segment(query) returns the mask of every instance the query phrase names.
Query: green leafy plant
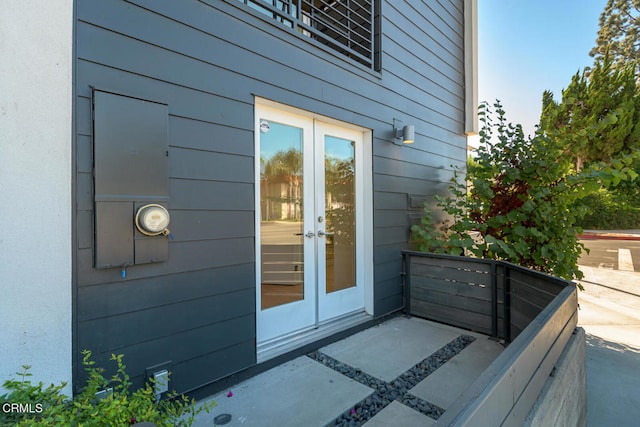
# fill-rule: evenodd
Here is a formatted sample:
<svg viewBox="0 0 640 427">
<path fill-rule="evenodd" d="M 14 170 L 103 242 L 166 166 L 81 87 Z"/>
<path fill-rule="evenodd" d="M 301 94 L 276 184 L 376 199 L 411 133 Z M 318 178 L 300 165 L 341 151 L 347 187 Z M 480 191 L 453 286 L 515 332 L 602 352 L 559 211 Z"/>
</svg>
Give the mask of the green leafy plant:
<svg viewBox="0 0 640 427">
<path fill-rule="evenodd" d="M 449 217 L 438 230 L 428 212 L 421 224 L 412 227 L 412 236 L 419 250 L 446 253 L 457 255 L 470 254 L 479 257 L 504 260 L 571 280 L 583 277 L 576 263 L 585 248 L 576 238 L 583 231 L 576 225 L 589 209 L 575 202 L 597 191 L 602 186 L 611 186 L 637 177 L 637 173 L 630 167 L 637 156 L 624 156 L 608 164 L 600 163 L 593 164 L 579 173 L 574 170 L 572 160 L 563 141 L 552 131 L 540 132 L 533 138 L 524 136 L 521 126 L 508 123 L 502 105 L 496 101 L 494 114 L 486 103 L 481 105 L 479 114 L 482 124 L 480 148 L 474 161 L 468 164 L 466 178 L 456 169 L 450 188 L 451 197 L 436 197 L 437 204 Z M 607 126 L 615 122 L 615 115 L 610 120 L 593 123 L 594 127 Z"/>
<path fill-rule="evenodd" d="M 5 427 L 13 426 L 29 419 L 23 412 L 12 410 L 11 406 L 6 406 L 13 404 L 23 404 L 23 409 L 30 412 L 41 413 L 52 408 L 60 408 L 68 406 L 62 391 L 67 386 L 64 382 L 58 386 L 52 385 L 46 386 L 41 382 L 36 384 L 32 384 L 30 379 L 32 376 L 29 365 L 22 365 L 23 371 L 17 374 L 20 379 L 8 380 L 4 382 L 3 387 L 11 392 L 7 394 L 0 395 L 0 403 L 2 407 L 0 414 L 0 426 Z"/>
<path fill-rule="evenodd" d="M 602 188 L 600 191 L 592 195 L 587 196 L 582 203 L 590 208 L 580 223 L 582 228 L 589 229 L 603 229 L 607 230 L 622 229 L 633 229 L 640 228 L 640 207 L 632 205 L 625 197 Z"/>
<path fill-rule="evenodd" d="M 436 196 L 439 206 L 444 208 L 447 213 L 454 215 L 454 222 L 452 226 L 448 218 L 437 227 L 431 210 L 426 203 L 420 224 L 412 226 L 412 238 L 419 251 L 442 254 L 483 256 L 486 246 L 478 238 L 479 234 L 475 229 L 475 224 L 459 212 L 453 212 L 461 208 L 452 199 L 447 199 Z M 459 191 L 458 187 L 454 186 L 449 189 L 455 193 Z"/>
<path fill-rule="evenodd" d="M 158 426 L 190 426 L 198 413 L 204 410 L 208 413 L 215 404 L 214 402 L 197 406 L 194 400 L 171 391 L 165 400 L 156 400 L 153 381 L 149 381 L 141 388 L 131 392 L 131 384 L 122 355 L 112 355 L 111 359 L 116 365 L 116 372 L 110 379 L 104 378 L 104 369 L 95 367 L 95 362 L 91 360 L 91 351 L 83 351 L 83 364 L 88 375 L 87 383 L 82 392 L 72 399 L 61 394 L 66 384 L 45 386 L 42 382 L 32 384 L 28 365 L 23 366 L 23 372 L 17 374 L 21 380 L 8 380 L 2 385 L 10 392 L 0 396 L 0 403 L 11 403 L 23 405 L 23 411 L 0 411 L 0 426 L 128 426 L 142 421 L 151 422 Z M 105 396 L 101 398 L 95 394 L 106 390 Z"/>
</svg>

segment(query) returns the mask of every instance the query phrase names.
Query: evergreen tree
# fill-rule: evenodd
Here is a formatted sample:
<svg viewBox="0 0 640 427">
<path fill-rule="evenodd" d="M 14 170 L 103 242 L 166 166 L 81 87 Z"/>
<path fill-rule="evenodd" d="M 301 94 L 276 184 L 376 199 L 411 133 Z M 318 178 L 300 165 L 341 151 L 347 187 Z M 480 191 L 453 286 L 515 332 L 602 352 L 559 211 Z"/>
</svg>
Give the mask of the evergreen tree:
<svg viewBox="0 0 640 427">
<path fill-rule="evenodd" d="M 624 65 L 633 62 L 640 65 L 640 0 L 608 0 L 605 9 L 602 13 L 599 20 L 599 28 L 595 47 L 590 51 L 590 55 L 595 58 L 596 61 L 603 60 L 608 51 L 613 63 L 616 66 Z"/>
<path fill-rule="evenodd" d="M 547 91 L 543 94 L 542 111 L 540 122 L 540 131 L 561 134 L 566 144 L 566 153 L 572 157 L 577 171 L 581 170 L 584 164 L 600 161 L 608 162 L 622 153 L 629 153 L 640 148 L 640 99 L 634 64 L 629 64 L 622 67 L 615 67 L 607 54 L 602 60 L 598 60 L 588 74 L 584 71 L 574 75 L 568 87 L 563 91 L 561 103 L 554 101 L 552 94 Z M 595 127 L 597 123 L 610 124 L 610 126 Z"/>
</svg>

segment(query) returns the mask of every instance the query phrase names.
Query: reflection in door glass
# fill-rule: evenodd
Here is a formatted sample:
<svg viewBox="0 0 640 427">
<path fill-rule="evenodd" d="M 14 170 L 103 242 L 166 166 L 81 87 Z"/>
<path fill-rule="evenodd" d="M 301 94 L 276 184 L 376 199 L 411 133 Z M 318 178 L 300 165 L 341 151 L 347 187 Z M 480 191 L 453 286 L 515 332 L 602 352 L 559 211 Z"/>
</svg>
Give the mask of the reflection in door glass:
<svg viewBox="0 0 640 427">
<path fill-rule="evenodd" d="M 303 131 L 299 128 L 261 119 L 260 126 L 260 200 L 261 224 L 260 232 L 261 252 L 261 308 L 265 309 L 303 299 L 303 280 L 304 276 L 303 257 Z"/>
<path fill-rule="evenodd" d="M 326 136 L 324 141 L 325 183 L 326 252 L 326 292 L 329 293 L 356 286 L 355 269 L 355 149 L 355 143 L 349 140 L 330 136 Z"/>
</svg>

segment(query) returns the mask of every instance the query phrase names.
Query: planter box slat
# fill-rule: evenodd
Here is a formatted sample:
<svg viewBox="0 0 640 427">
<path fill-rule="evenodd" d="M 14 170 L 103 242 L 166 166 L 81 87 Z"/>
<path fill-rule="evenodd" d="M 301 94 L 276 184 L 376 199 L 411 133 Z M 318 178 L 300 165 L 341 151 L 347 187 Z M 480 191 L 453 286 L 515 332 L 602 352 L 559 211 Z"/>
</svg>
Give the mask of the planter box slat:
<svg viewBox="0 0 640 427">
<path fill-rule="evenodd" d="M 447 281 L 465 283 L 470 283 L 478 285 L 491 286 L 491 276 L 487 273 L 471 271 L 460 269 L 445 268 L 437 266 L 419 265 L 412 265 L 412 275 L 416 277 L 427 277 L 441 279 L 446 279 Z"/>
<path fill-rule="evenodd" d="M 465 295 L 455 294 L 447 292 L 441 292 L 417 287 L 412 290 L 412 297 L 414 301 L 422 301 L 439 304 L 440 305 L 453 308 L 458 308 L 476 313 L 484 314 L 491 316 L 492 312 L 491 302 L 490 301 L 471 298 Z"/>
<path fill-rule="evenodd" d="M 550 276 L 537 272 L 529 270 L 525 270 L 521 267 L 511 269 L 510 274 L 512 282 L 512 287 L 516 284 L 523 283 L 536 288 L 551 295 L 556 295 L 565 287 L 567 282 L 561 279 Z"/>
<path fill-rule="evenodd" d="M 511 333 L 513 337 L 517 337 L 526 327 L 529 323 L 530 318 L 517 311 L 513 311 L 511 314 Z"/>
<path fill-rule="evenodd" d="M 522 316 L 524 320 L 526 326 L 543 310 L 546 305 L 541 306 L 534 304 L 518 295 L 511 294 L 511 305 L 512 319 L 514 315 Z"/>
<path fill-rule="evenodd" d="M 555 297 L 558 293 L 551 294 L 545 291 L 541 291 L 534 285 L 526 283 L 516 283 L 515 285 L 512 279 L 511 286 L 511 296 L 527 301 L 532 305 L 539 307 L 541 309 L 547 306 Z"/>
<path fill-rule="evenodd" d="M 418 289 L 431 290 L 439 292 L 450 293 L 455 295 L 459 295 L 490 302 L 492 299 L 491 290 L 490 286 L 482 287 L 463 282 L 453 282 L 446 280 L 436 278 L 416 276 L 412 275 L 411 277 L 412 289 Z"/>
<path fill-rule="evenodd" d="M 486 274 L 490 274 L 490 265 L 480 262 L 470 260 L 472 259 L 461 257 L 452 257 L 455 258 L 459 258 L 459 260 L 446 258 L 431 258 L 411 257 L 411 261 L 414 266 L 422 265 L 429 266 L 433 266 L 445 268 L 468 270 L 471 272 L 481 272 Z"/>
<path fill-rule="evenodd" d="M 412 301 L 410 307 L 411 313 L 417 316 L 426 318 L 444 323 L 451 324 L 451 319 L 455 318 L 455 325 L 467 329 L 488 334 L 491 334 L 491 330 L 492 320 L 491 315 L 485 315 L 478 313 L 473 313 L 459 308 L 445 307 L 435 303 L 431 303 L 423 301 Z"/>
</svg>

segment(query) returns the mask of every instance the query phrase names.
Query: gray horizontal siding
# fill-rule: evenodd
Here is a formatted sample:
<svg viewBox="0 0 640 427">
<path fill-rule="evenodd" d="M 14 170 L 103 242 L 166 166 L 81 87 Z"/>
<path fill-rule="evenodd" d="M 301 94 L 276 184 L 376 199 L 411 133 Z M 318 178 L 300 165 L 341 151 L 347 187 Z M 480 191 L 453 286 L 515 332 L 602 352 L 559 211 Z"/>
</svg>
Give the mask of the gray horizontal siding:
<svg viewBox="0 0 640 427">
<path fill-rule="evenodd" d="M 444 182 L 453 176 L 452 171 L 441 168 L 435 168 L 432 166 L 413 162 L 409 162 L 397 159 L 375 157 L 373 166 L 379 176 L 386 176 L 399 177 L 400 174 L 405 178 L 411 178 L 425 181 L 440 182 Z"/>
<path fill-rule="evenodd" d="M 193 179 L 209 181 L 224 181 L 250 183 L 254 182 L 253 165 L 254 157 L 243 156 L 207 151 L 203 149 L 191 149 L 176 147 L 170 150 L 170 154 L 171 160 L 169 168 L 169 177 L 180 179 Z"/>
<path fill-rule="evenodd" d="M 191 210 L 181 210 L 173 209 L 171 215 L 171 229 L 174 235 L 179 236 L 181 241 L 209 240 L 222 239 L 253 238 L 254 216 L 253 211 Z M 222 228 L 220 224 L 226 224 Z"/>
<path fill-rule="evenodd" d="M 253 238 L 206 240 L 184 242 L 178 241 L 172 241 L 169 245 L 169 260 L 163 263 L 155 264 L 145 264 L 127 268 L 127 280 L 159 276 L 169 274 L 176 274 L 183 271 L 193 271 L 207 268 L 252 263 L 255 259 Z M 79 286 L 121 281 L 121 269 L 95 270 L 92 266 L 93 253 L 91 249 L 83 249 L 78 251 L 78 276 Z"/>
<path fill-rule="evenodd" d="M 448 182 L 439 180 L 437 176 L 439 171 L 430 172 L 429 176 L 422 177 L 414 177 L 401 175 L 385 174 L 380 174 L 374 173 L 373 182 L 373 186 L 377 191 L 390 192 L 402 189 L 404 194 L 437 194 L 442 193 L 449 186 Z"/>
<path fill-rule="evenodd" d="M 376 243 L 382 245 L 388 245 L 396 243 L 406 243 L 409 238 L 409 231 L 408 227 L 404 226 L 396 226 L 392 227 L 375 227 L 376 237 Z"/>
<path fill-rule="evenodd" d="M 137 381 L 146 367 L 172 359 L 173 385 L 182 392 L 255 364 L 255 274 L 253 101 L 257 95 L 373 130 L 373 143 L 375 315 L 381 315 L 400 307 L 402 300 L 400 250 L 407 246 L 409 225 L 421 209 L 408 201 L 444 193 L 455 166 L 464 167 L 467 146 L 463 133 L 464 115 L 462 1 L 434 2 L 383 2 L 382 70 L 377 73 L 314 44 L 303 36 L 243 7 L 238 1 L 105 0 L 101 1 L 76 0 L 76 203 L 77 248 L 76 350 L 94 347 L 98 360 L 106 360 L 111 352 L 124 352 Z M 169 242 L 169 261 L 156 264 L 129 267 L 124 281 L 119 270 L 93 270 L 93 212 L 91 87 L 168 104 L 169 114 L 169 206 L 175 239 Z M 390 144 L 394 117 L 416 126 L 417 142 L 412 147 Z"/>
<path fill-rule="evenodd" d="M 385 114 L 401 111 L 411 111 L 415 118 L 424 123 L 427 117 L 433 127 L 428 134 L 432 136 L 440 135 L 444 141 L 449 138 L 453 126 L 461 126 L 459 116 L 452 123 L 438 124 L 452 118 L 442 113 L 438 105 L 426 106 L 424 99 L 430 99 L 428 86 L 420 90 L 425 96 L 417 96 L 410 85 L 402 85 L 403 91 L 387 89 L 397 83 L 397 79 L 390 79 L 383 84 L 354 72 L 341 74 L 339 86 L 335 84 L 336 67 L 326 61 L 326 57 L 310 56 L 305 50 L 281 49 L 273 43 L 281 43 L 282 39 L 273 34 L 278 27 L 260 22 L 254 27 L 246 25 L 236 18 L 225 20 L 225 13 L 238 15 L 236 4 L 214 3 L 217 8 L 203 9 L 202 3 L 191 2 L 177 6 L 167 2 L 148 5 L 160 13 L 171 15 L 171 19 L 122 5 L 122 10 L 110 13 L 93 7 L 87 19 L 100 21 L 113 15 L 114 22 L 110 31 L 90 26 L 90 36 L 79 42 L 79 51 L 87 51 L 87 59 L 164 81 L 252 103 L 251 95 L 245 88 L 254 88 L 262 96 L 278 100 L 300 100 L 296 103 L 308 103 L 314 100 L 321 100 L 322 113 L 331 116 L 339 116 L 340 110 L 346 109 L 361 114 L 363 102 L 376 101 L 369 109 L 380 109 L 380 114 L 372 111 L 371 118 L 385 118 Z M 193 13 L 201 14 L 197 19 L 192 16 L 189 25 L 198 28 L 198 32 L 177 22 L 178 18 L 193 9 Z M 118 19 L 123 13 L 138 22 L 133 28 L 126 20 Z M 429 57 L 427 50 L 412 53 L 407 56 Z M 105 44 L 118 46 L 108 51 L 95 48 Z M 157 31 L 157 20 L 161 20 L 164 32 Z M 385 67 L 385 71 L 393 73 L 396 67 Z M 460 90 L 460 82 L 450 84 Z M 370 90 L 372 82 L 377 85 L 375 91 Z M 208 75 L 208 80 L 200 79 L 201 75 Z M 397 94 L 412 95 L 398 98 Z M 157 63 L 167 64 L 157 68 Z M 256 61 L 261 61 L 257 70 Z M 233 55 L 226 54 L 232 49 Z"/>
<path fill-rule="evenodd" d="M 252 313 L 254 309 L 253 289 L 239 291 L 198 298 L 187 301 L 176 302 L 146 310 L 135 311 L 81 322 L 78 333 L 87 337 L 85 341 L 88 347 L 99 353 L 106 353 L 118 349 L 129 347 L 143 342 L 170 336 L 176 336 L 186 331 L 207 326 Z M 241 337 L 245 334 L 232 334 Z"/>
<path fill-rule="evenodd" d="M 177 390 L 193 390 L 211 383 L 211 378 L 221 378 L 255 363 L 254 351 L 255 347 L 255 340 L 239 340 L 250 334 L 255 327 L 255 317 L 252 315 L 231 319 L 227 321 L 189 330 L 177 335 L 141 342 L 136 345 L 119 348 L 117 352 L 125 355 L 124 361 L 128 372 L 135 373 L 130 379 L 134 387 L 141 387 L 145 381 L 144 373 L 146 368 L 171 362 L 169 366 L 171 371 L 171 388 Z M 115 374 L 114 365 L 108 353 L 100 353 L 91 358 L 100 366 L 106 367 L 105 378 Z M 216 350 L 211 351 L 211 341 L 215 341 Z M 227 332 L 232 328 L 239 333 L 233 334 Z M 212 339 L 202 339 L 208 336 Z M 196 353 L 198 357 L 191 357 Z"/>
<path fill-rule="evenodd" d="M 203 150 L 253 158 L 254 153 L 253 134 L 253 130 L 240 129 L 218 124 L 181 117 L 174 115 L 169 122 L 169 139 L 172 143 L 172 147 L 181 147 L 196 150 Z M 188 138 L 184 137 L 188 134 Z"/>
<path fill-rule="evenodd" d="M 376 260 L 376 264 L 383 263 L 391 261 L 395 261 L 397 258 L 397 252 L 402 250 L 404 243 L 401 244 L 376 245 L 374 249 L 374 259 Z"/>
<path fill-rule="evenodd" d="M 374 199 L 374 208 L 377 209 L 405 210 L 408 208 L 408 193 L 390 192 L 386 192 L 376 191 L 376 196 Z"/>
<path fill-rule="evenodd" d="M 376 158 L 382 160 L 388 159 L 395 160 L 399 158 L 405 150 L 409 150 L 412 154 L 409 159 L 404 159 L 404 162 L 411 164 L 416 164 L 437 169 L 446 169 L 450 170 L 454 167 L 464 167 L 466 160 L 460 161 L 461 148 L 453 145 L 451 141 L 445 142 L 437 141 L 426 137 L 421 139 L 424 145 L 419 148 L 408 146 L 403 146 L 389 143 L 386 139 L 382 141 L 377 146 Z"/>
<path fill-rule="evenodd" d="M 92 286 L 84 286 L 78 289 L 78 296 L 85 303 L 79 308 L 77 316 L 79 321 L 93 321 L 111 316 L 118 316 L 133 312 L 138 312 L 196 299 L 237 292 L 253 288 L 251 284 L 253 279 L 252 264 L 235 265 L 181 273 L 177 275 L 165 275 L 157 277 L 152 281 L 144 279 L 128 279 L 125 287 L 123 282 L 114 282 L 99 284 Z"/>
<path fill-rule="evenodd" d="M 245 339 L 255 327 L 255 318 L 252 314 L 229 319 L 225 322 L 220 322 L 189 330 L 180 335 L 178 340 L 172 337 L 155 340 L 139 344 L 128 349 L 139 350 L 142 360 L 156 360 L 161 363 L 167 360 L 182 361 L 172 365 L 172 377 L 177 383 L 171 385 L 182 389 L 192 389 L 205 384 L 211 372 L 217 372 L 214 377 L 221 377 L 228 373 L 224 370 L 232 369 L 239 370 L 252 362 L 252 352 L 243 349 L 251 349 L 255 344 L 250 340 Z M 191 357 L 194 353 L 202 355 L 194 359 L 213 360 L 225 360 L 227 363 L 210 363 L 203 372 L 207 372 L 207 376 L 201 375 L 190 383 L 179 384 L 186 378 L 193 377 L 187 372 L 181 376 L 181 370 L 193 371 L 199 369 L 193 366 L 195 360 Z M 210 341 L 202 337 L 211 337 L 216 343 L 217 351 L 210 351 Z M 229 354 L 237 353 L 240 357 L 237 361 L 229 360 Z M 133 371 L 142 370 L 145 366 L 130 366 Z M 234 334 L 227 333 L 231 329 L 239 332 Z M 196 362 L 199 366 L 201 362 Z"/>
</svg>

